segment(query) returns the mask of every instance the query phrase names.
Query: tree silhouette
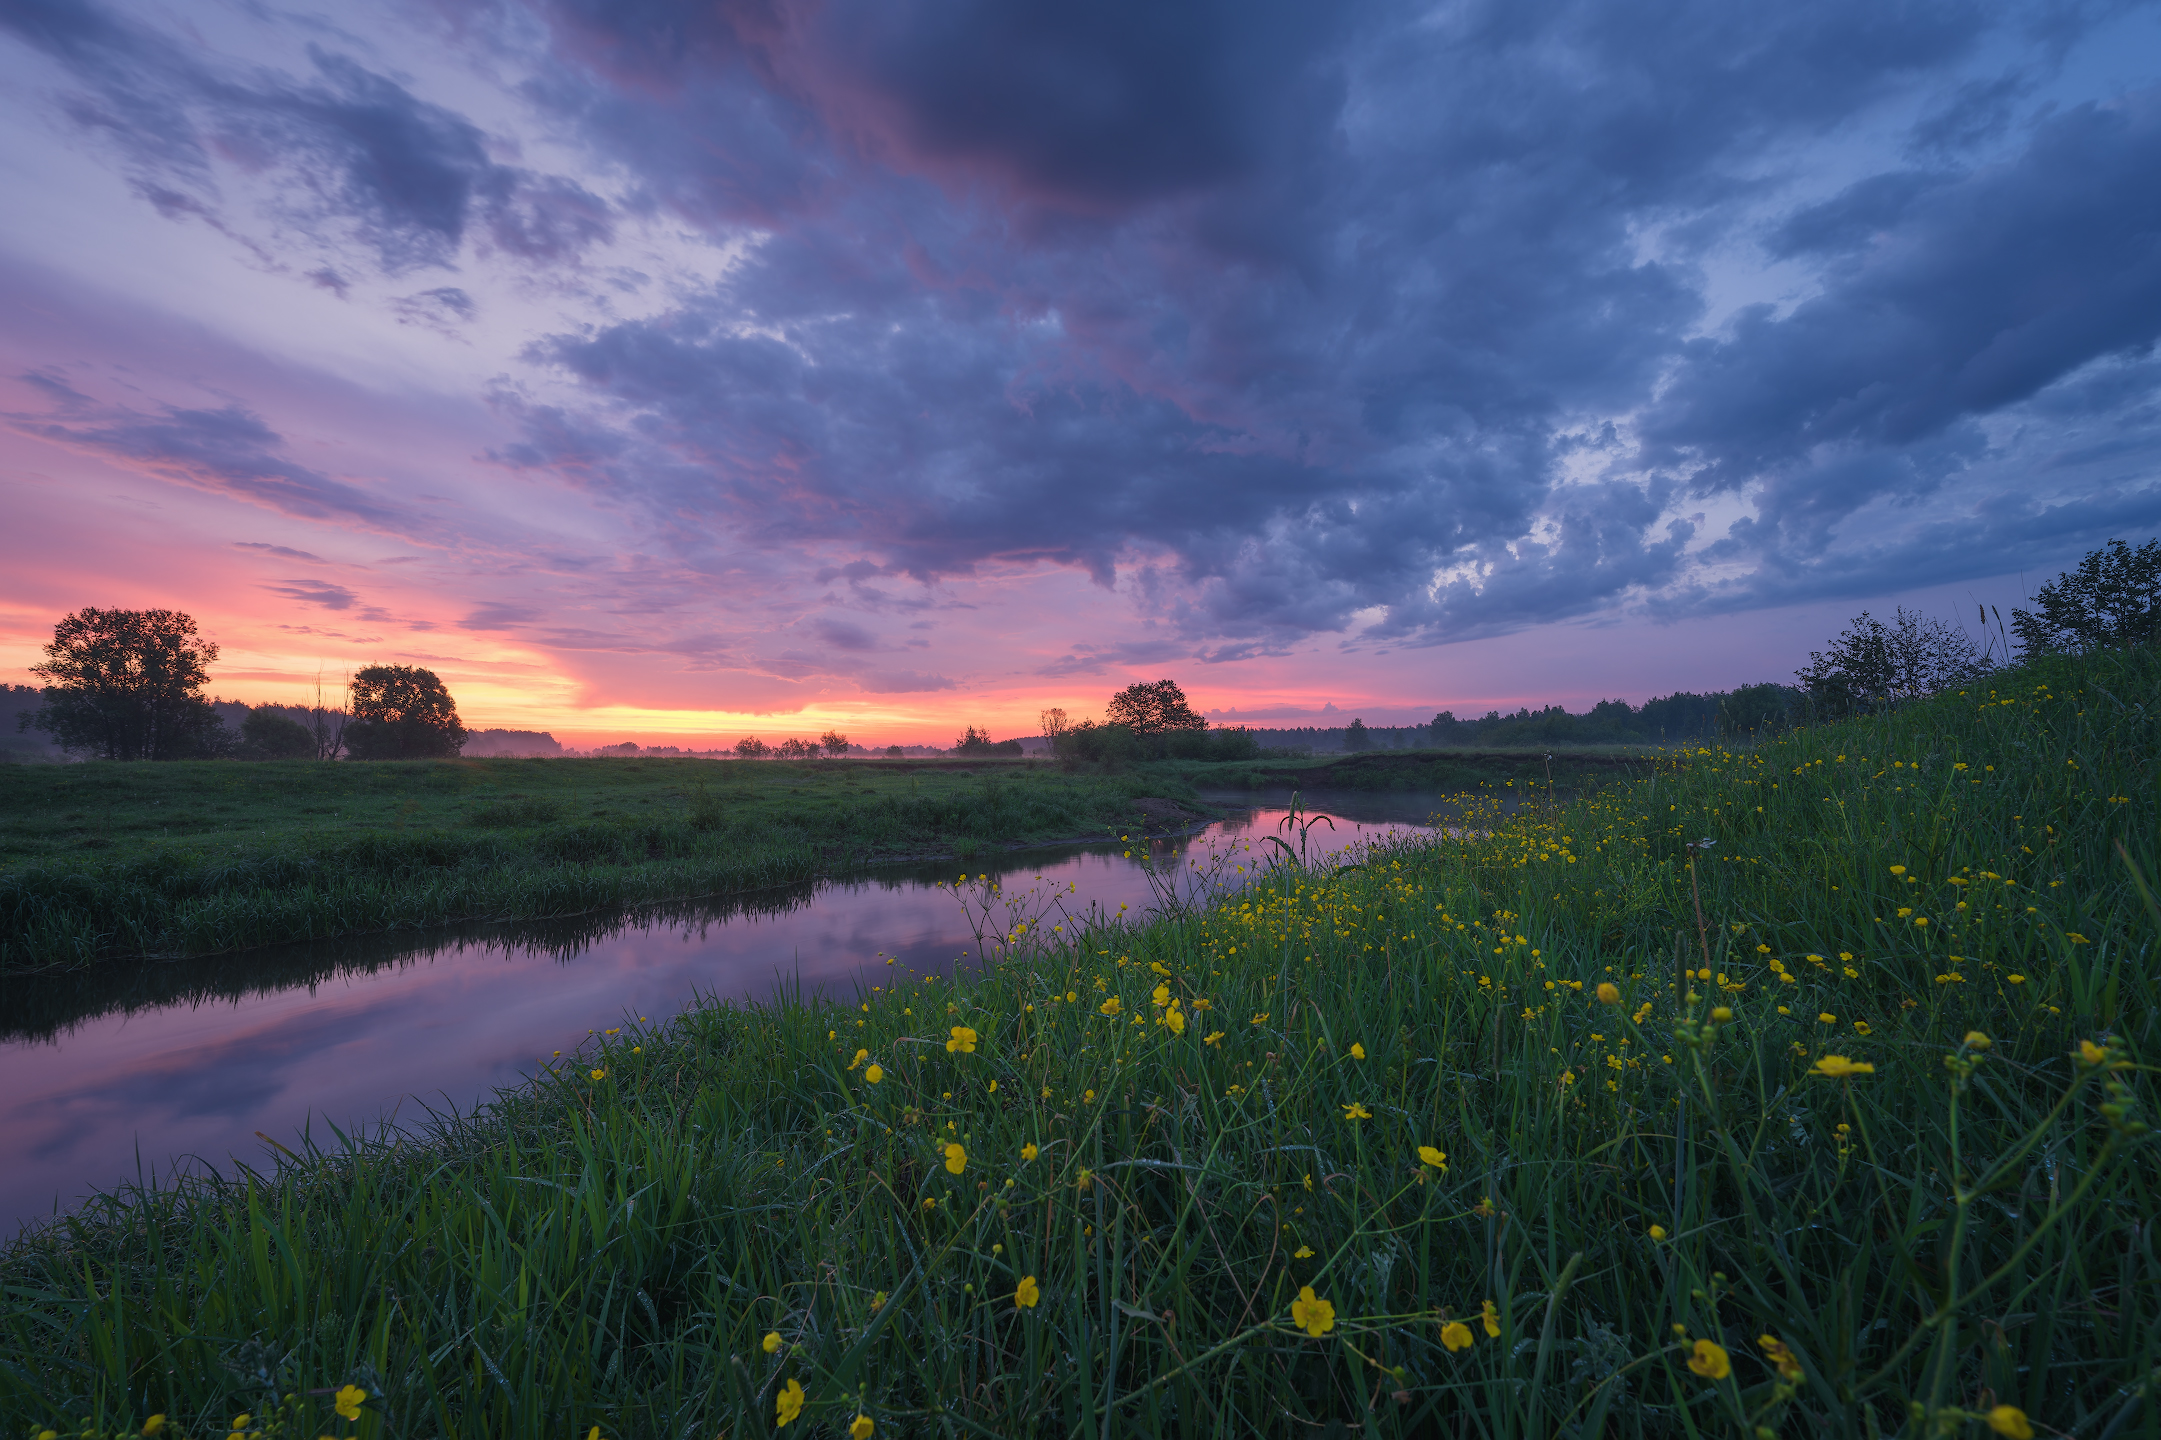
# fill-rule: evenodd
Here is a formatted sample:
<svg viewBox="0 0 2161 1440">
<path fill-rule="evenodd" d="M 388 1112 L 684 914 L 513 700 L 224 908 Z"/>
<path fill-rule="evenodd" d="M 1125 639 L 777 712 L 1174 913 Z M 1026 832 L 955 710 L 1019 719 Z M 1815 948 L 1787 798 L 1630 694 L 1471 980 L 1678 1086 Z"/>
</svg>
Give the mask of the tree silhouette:
<svg viewBox="0 0 2161 1440">
<path fill-rule="evenodd" d="M 41 709 L 19 720 L 19 727 L 46 730 L 65 751 L 87 751 L 111 760 L 170 760 L 214 753 L 222 727 L 209 701 L 200 694 L 219 651 L 215 644 L 198 636 L 195 620 L 179 611 L 84 608 L 59 621 L 45 662 L 30 669 L 46 682 Z"/>
<path fill-rule="evenodd" d="M 345 747 L 352 758 L 364 760 L 434 758 L 457 756 L 468 733 L 458 717 L 454 700 L 438 676 L 422 667 L 378 665 L 363 668 L 354 674 L 350 689 L 349 719 L 344 732 Z"/>
<path fill-rule="evenodd" d="M 1180 687 L 1173 680 L 1164 679 L 1151 683 L 1137 683 L 1126 688 L 1112 698 L 1106 709 L 1107 722 L 1125 726 L 1137 735 L 1152 736 L 1174 731 L 1197 731 L 1206 729 L 1207 721 L 1190 707 Z"/>
</svg>

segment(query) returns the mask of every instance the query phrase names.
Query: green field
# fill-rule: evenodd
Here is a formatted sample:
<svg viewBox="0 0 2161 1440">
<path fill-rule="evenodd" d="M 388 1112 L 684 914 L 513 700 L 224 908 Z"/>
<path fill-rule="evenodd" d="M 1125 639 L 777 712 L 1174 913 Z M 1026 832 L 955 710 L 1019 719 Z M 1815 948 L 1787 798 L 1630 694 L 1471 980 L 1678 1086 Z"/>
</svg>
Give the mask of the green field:
<svg viewBox="0 0 2161 1440">
<path fill-rule="evenodd" d="M 477 759 L 391 763 L 217 762 L 0 766 L 0 973 L 20 974 L 141 956 L 178 956 L 475 919 L 532 919 L 767 887 L 886 861 L 943 855 L 976 856 L 995 846 L 1095 838 L 1143 820 L 1133 801 L 1152 797 L 1198 805 L 1176 775 L 1081 776 L 1018 762 L 833 761 L 797 763 L 663 759 L 539 760 Z"/>
<path fill-rule="evenodd" d="M 666 1436 L 846 1434 L 862 1415 L 879 1435 L 2151 1436 L 2161 1431 L 2161 1159 L 2148 1132 L 2161 1012 L 2154 951 L 2161 656 L 2150 650 L 2029 666 L 1980 689 L 1734 751 L 1696 750 L 1629 785 L 1370 855 L 1354 869 L 1281 872 L 1181 917 L 1022 941 L 988 971 L 950 981 L 879 971 L 856 1002 L 699 1006 L 662 1026 L 625 1025 L 543 1080 L 423 1136 L 278 1161 L 247 1182 L 112 1196 L 0 1256 L 0 1410 L 20 1431 L 222 1433 L 234 1412 L 284 1417 L 289 1435 Z M 367 1397 L 353 1422 L 330 1414 L 344 1386 Z"/>
</svg>

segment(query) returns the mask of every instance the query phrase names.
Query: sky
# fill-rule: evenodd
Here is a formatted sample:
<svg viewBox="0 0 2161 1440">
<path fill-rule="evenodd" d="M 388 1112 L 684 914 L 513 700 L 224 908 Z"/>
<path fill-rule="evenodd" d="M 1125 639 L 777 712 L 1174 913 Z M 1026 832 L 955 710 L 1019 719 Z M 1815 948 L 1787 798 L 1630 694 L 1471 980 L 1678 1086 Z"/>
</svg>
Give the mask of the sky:
<svg viewBox="0 0 2161 1440">
<path fill-rule="evenodd" d="M 1958 621 L 2013 604 L 2103 541 L 2161 532 L 2161 9 L 2152 4 L 1832 0 L 1792 7 L 1550 0 L 1442 4 L 979 0 L 343 0 L 343 4 L 0 0 L 0 680 L 22 684 L 61 615 L 85 605 L 184 609 L 220 647 L 219 695 L 293 704 L 368 663 L 422 664 L 444 676 L 468 725 L 547 729 L 569 743 L 845 733 L 872 743 L 948 743 L 964 723 L 1024 735 L 1047 705 L 1089 716 L 1126 683 L 1169 676 L 1218 724 L 1379 724 L 1786 679 L 1854 615 L 1909 605 Z"/>
</svg>

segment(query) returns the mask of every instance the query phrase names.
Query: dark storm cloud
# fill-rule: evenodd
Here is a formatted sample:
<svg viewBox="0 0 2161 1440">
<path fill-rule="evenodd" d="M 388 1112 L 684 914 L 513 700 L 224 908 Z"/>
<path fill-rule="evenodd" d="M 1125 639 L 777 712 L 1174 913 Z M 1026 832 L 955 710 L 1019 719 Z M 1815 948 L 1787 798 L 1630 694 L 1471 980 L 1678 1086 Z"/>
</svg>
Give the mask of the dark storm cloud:
<svg viewBox="0 0 2161 1440">
<path fill-rule="evenodd" d="M 2050 471 L 2086 468 L 2117 454 L 2154 458 L 2151 412 L 2158 379 L 2150 365 L 2110 366 L 2111 358 L 2145 354 L 2161 329 L 2161 97 L 2151 92 L 2110 104 L 2080 106 L 2046 120 L 2018 155 L 1955 178 L 1879 175 L 1788 221 L 1778 234 L 1787 252 L 1826 256 L 1823 290 L 1782 317 L 1765 305 L 1744 311 L 1725 336 L 1692 344 L 1665 397 L 1643 420 L 1652 458 L 1686 474 L 1697 492 L 1749 487 L 1759 515 L 1737 529 L 1736 540 L 1800 566 L 1827 549 L 1849 547 L 1838 527 L 1865 507 L 1888 500 L 1937 505 L 1954 478 L 1963 492 L 2009 444 L 2030 455 L 2026 490 L 2043 499 Z M 2032 432 L 1997 442 L 1977 423 L 1984 416 L 2018 413 L 2030 422 L 2076 413 L 2087 423 L 2113 416 L 2116 432 L 2105 446 L 2064 454 Z M 1988 552 L 2020 554 L 2019 532 L 1975 523 L 1965 564 Z M 2151 479 L 2128 489 L 2131 527 L 2152 527 L 2159 509 Z M 1943 568 L 1939 536 L 1899 563 Z M 2109 484 L 2099 473 L 2079 483 Z"/>
<path fill-rule="evenodd" d="M 416 530 L 415 517 L 356 486 L 296 463 L 281 454 L 285 440 L 253 413 L 231 404 L 218 410 L 167 408 L 157 417 L 118 411 L 91 422 L 61 423 L 47 417 L 9 416 L 10 425 L 18 431 L 212 491 L 232 495 L 290 515 L 311 519 L 344 519 L 390 530 Z"/>
<path fill-rule="evenodd" d="M 311 47 L 315 75 L 306 79 L 202 62 L 194 49 L 89 4 L 20 0 L 0 9 L 0 27 L 60 64 L 76 88 L 63 102 L 77 125 L 106 137 L 124 156 L 139 191 L 169 217 L 194 215 L 244 231 L 249 223 L 223 216 L 214 160 L 220 157 L 250 172 L 275 171 L 290 178 L 279 219 L 327 239 L 348 237 L 369 248 L 387 273 L 450 264 L 475 226 L 496 246 L 531 261 L 563 258 L 609 235 L 608 207 L 579 185 L 491 161 L 479 128 L 340 54 Z"/>
<path fill-rule="evenodd" d="M 1674 512 L 1689 487 L 1762 487 L 1767 514 L 1736 529 L 1721 557 L 1762 552 L 1769 526 L 1834 526 L 1858 498 L 1922 492 L 1983 460 L 1991 442 L 1952 423 L 2019 403 L 2084 359 L 2139 342 L 2161 314 L 2139 247 L 2156 201 L 2122 197 L 2154 164 L 2144 110 L 2086 108 L 2049 119 L 2022 158 L 1979 167 L 1962 156 L 2002 136 L 2054 53 L 2094 17 L 2067 11 L 2026 63 L 1977 82 L 1954 74 L 2006 20 L 1998 9 L 1948 0 L 1741 12 L 1718 6 L 1470 5 L 1448 10 L 1193 5 L 1166 11 L 947 3 L 712 7 L 554 7 L 556 84 L 656 197 L 724 193 L 771 227 L 728 279 L 661 316 L 554 337 L 532 352 L 581 381 L 596 404 L 584 417 L 537 411 L 509 463 L 552 466 L 667 516 L 702 513 L 765 544 L 852 547 L 864 571 L 936 579 L 996 563 L 1073 565 L 1127 589 L 1201 657 L 1231 659 L 1353 626 L 1375 643 L 1428 643 L 1593 612 L 1624 597 L 1687 588 L 1697 525 Z M 1933 93 L 1908 146 L 1928 166 L 1860 178 L 1832 200 L 1762 226 L 1763 168 L 1880 99 Z M 1821 271 L 1824 293 L 1784 318 L 1756 309 L 1711 341 L 1689 339 L 1704 310 L 1696 253 L 1750 232 L 1771 256 Z M 1866 450 L 1792 493 L 1778 479 L 1830 437 Z M 718 116 L 702 153 L 685 140 L 633 154 L 630 138 Z M 781 115 L 796 125 L 791 169 L 744 171 L 734 142 L 762 168 Z M 1052 668 L 1107 663 L 1078 651 Z"/>
</svg>

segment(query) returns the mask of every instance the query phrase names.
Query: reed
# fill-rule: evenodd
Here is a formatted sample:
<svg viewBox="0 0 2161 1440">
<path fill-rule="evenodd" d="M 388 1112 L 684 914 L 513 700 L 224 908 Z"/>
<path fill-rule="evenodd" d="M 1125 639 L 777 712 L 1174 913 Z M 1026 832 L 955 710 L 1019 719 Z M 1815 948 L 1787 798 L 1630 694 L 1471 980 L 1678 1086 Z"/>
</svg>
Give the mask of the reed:
<svg viewBox="0 0 2161 1440">
<path fill-rule="evenodd" d="M 852 1003 L 699 1004 L 662 1025 L 627 1024 L 475 1115 L 442 1115 L 425 1133 L 330 1137 L 245 1177 L 109 1195 L 6 1252 L 0 1400 L 16 1430 L 220 1434 L 235 1412 L 278 1413 L 294 1434 L 691 1436 L 741 1433 L 1024 1434 L 1631 1436 L 2154 1434 L 2161 1349 L 2160 1174 L 2146 1128 L 2155 1024 L 2155 652 L 2051 662 L 1885 716 L 1796 733 L 1746 752 L 1695 750 L 1624 790 L 1486 817 L 1454 836 L 1377 848 L 1333 871 L 1284 866 L 1179 918 L 1033 926 L 954 981 L 884 971 Z M 340 1388 L 367 1394 L 351 1422 L 332 1414 Z"/>
</svg>

